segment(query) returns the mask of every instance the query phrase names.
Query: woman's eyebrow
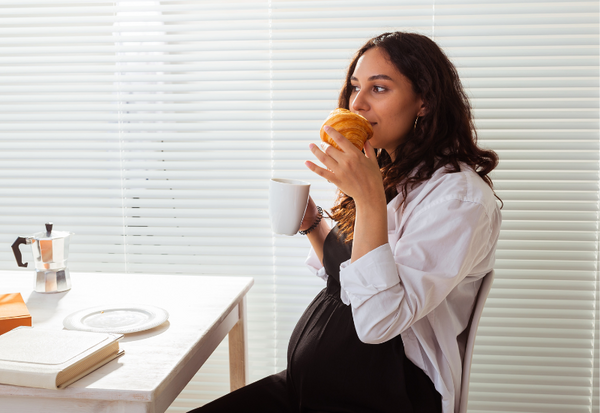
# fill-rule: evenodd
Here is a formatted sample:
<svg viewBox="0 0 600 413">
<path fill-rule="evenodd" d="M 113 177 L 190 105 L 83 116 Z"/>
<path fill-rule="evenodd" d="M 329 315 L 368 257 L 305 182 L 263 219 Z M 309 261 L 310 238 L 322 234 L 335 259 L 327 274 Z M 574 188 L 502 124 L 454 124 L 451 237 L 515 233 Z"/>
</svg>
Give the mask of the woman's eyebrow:
<svg viewBox="0 0 600 413">
<path fill-rule="evenodd" d="M 383 80 L 393 80 L 392 78 L 387 75 L 383 74 L 377 74 L 379 75 L 374 75 L 368 78 L 369 81 L 378 80 L 382 79 Z M 351 76 L 350 80 L 354 81 L 358 81 L 358 80 L 355 76 Z"/>
</svg>

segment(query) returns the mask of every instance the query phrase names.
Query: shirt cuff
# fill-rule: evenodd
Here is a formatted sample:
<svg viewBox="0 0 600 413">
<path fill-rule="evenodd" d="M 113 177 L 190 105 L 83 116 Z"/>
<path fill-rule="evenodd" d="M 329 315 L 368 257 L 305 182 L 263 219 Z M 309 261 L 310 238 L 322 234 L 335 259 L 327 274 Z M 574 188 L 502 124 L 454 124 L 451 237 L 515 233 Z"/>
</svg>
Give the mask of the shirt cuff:
<svg viewBox="0 0 600 413">
<path fill-rule="evenodd" d="M 323 266 L 313 248 L 311 248 L 308 256 L 305 263 L 309 269 L 312 273 L 325 281 L 327 281 L 328 276 Z"/>
<path fill-rule="evenodd" d="M 398 271 L 390 245 L 387 243 L 371 251 L 353 263 L 349 260 L 344 262 L 340 266 L 341 299 L 347 305 L 357 308 L 370 298 L 382 291 L 387 290 L 400 283 L 400 279 L 398 275 Z"/>
</svg>

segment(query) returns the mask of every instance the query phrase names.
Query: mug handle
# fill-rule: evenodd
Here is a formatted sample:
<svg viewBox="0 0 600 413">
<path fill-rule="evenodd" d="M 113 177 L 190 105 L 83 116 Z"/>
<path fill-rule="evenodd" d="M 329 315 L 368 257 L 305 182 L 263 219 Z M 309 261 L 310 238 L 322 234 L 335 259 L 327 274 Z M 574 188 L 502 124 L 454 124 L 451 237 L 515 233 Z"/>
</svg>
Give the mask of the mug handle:
<svg viewBox="0 0 600 413">
<path fill-rule="evenodd" d="M 22 256 L 21 252 L 19 248 L 21 244 L 27 244 L 28 242 L 27 238 L 23 237 L 18 237 L 12 245 L 11 247 L 13 251 L 16 260 L 19 267 L 27 267 L 29 263 L 23 263 L 22 260 Z"/>
</svg>

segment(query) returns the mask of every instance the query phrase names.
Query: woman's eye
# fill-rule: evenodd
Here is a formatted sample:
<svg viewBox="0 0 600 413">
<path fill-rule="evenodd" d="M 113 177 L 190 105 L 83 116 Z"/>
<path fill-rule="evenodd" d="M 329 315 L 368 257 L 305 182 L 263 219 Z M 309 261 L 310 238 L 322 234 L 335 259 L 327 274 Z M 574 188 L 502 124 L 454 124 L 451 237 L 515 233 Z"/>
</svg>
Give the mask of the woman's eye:
<svg viewBox="0 0 600 413">
<path fill-rule="evenodd" d="M 376 93 L 381 93 L 385 91 L 386 89 L 385 87 L 379 86 L 374 86 L 373 89 Z"/>
<path fill-rule="evenodd" d="M 351 88 L 352 88 L 352 92 L 355 93 L 360 91 L 360 87 L 358 86 L 352 85 Z"/>
</svg>

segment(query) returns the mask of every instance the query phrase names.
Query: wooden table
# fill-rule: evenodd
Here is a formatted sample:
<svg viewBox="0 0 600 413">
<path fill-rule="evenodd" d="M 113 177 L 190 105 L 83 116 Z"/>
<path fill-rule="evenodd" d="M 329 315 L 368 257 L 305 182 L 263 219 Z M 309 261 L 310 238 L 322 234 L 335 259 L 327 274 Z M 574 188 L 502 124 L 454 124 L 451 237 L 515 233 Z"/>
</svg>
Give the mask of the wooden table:
<svg viewBox="0 0 600 413">
<path fill-rule="evenodd" d="M 33 293 L 33 270 L 15 271 L 0 271 L 0 293 L 20 292 L 31 314 L 34 328 L 55 330 L 62 329 L 64 318 L 75 311 L 102 305 L 155 305 L 169 312 L 169 320 L 154 329 L 125 335 L 119 344 L 125 351 L 124 356 L 112 361 L 62 390 L 52 390 L 0 385 L 0 412 L 38 413 L 42 412 L 79 413 L 92 412 L 113 413 L 164 412 L 228 333 L 229 335 L 231 390 L 244 386 L 247 380 L 247 359 L 245 296 L 253 284 L 253 279 L 248 277 L 232 277 L 91 273 L 71 273 L 72 287 L 70 291 L 52 294 Z"/>
</svg>

